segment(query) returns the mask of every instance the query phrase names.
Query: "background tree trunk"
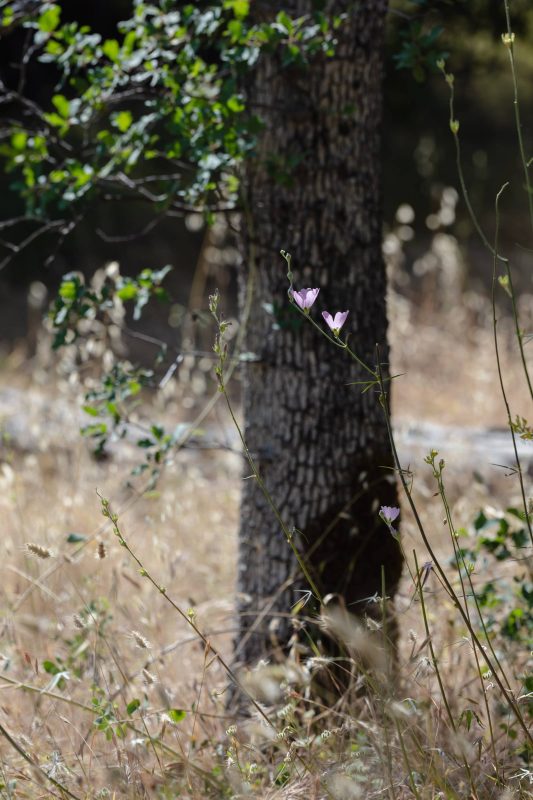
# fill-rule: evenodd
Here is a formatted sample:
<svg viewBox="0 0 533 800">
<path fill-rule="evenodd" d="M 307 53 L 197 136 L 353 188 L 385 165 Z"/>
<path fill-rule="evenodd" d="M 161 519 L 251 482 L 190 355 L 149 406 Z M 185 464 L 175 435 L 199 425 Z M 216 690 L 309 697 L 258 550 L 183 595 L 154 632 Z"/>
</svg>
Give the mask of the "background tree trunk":
<svg viewBox="0 0 533 800">
<path fill-rule="evenodd" d="M 381 565 L 385 567 L 388 594 L 394 593 L 401 572 L 401 556 L 397 545 L 377 516 L 380 504 L 396 505 L 397 493 L 382 411 L 374 390 L 362 395 L 360 387 L 347 384 L 368 377 L 345 354 L 326 341 L 289 306 L 285 265 L 279 254 L 281 248 L 293 253 L 294 288 L 321 287 L 312 315 L 322 324 L 320 311 L 351 310 L 343 333 L 350 333 L 350 346 L 371 366 L 375 361 L 375 344 L 380 343 L 382 360 L 387 362 L 385 280 L 381 251 L 382 229 L 380 162 L 380 130 L 382 115 L 383 37 L 387 0 L 366 0 L 356 3 L 338 1 L 329 4 L 333 14 L 347 12 L 349 18 L 340 26 L 335 56 L 315 58 L 309 67 L 282 67 L 279 53 L 263 55 L 245 84 L 249 105 L 264 121 L 256 158 L 247 164 L 243 183 L 247 214 L 244 221 L 245 266 L 241 276 L 241 297 L 243 301 L 254 258 L 253 300 L 245 347 L 260 357 L 246 367 L 244 382 L 245 436 L 262 476 L 286 524 L 302 531 L 296 540 L 323 593 L 341 593 L 352 612 L 365 612 L 365 604 L 359 601 L 381 591 Z M 290 609 L 306 586 L 273 513 L 253 480 L 245 480 L 242 497 L 238 588 L 241 632 L 236 644 L 238 659 L 249 663 L 266 652 L 270 642 L 288 640 Z M 255 18 L 272 19 L 281 8 L 294 17 L 312 11 L 312 0 L 285 0 L 251 3 Z"/>
</svg>

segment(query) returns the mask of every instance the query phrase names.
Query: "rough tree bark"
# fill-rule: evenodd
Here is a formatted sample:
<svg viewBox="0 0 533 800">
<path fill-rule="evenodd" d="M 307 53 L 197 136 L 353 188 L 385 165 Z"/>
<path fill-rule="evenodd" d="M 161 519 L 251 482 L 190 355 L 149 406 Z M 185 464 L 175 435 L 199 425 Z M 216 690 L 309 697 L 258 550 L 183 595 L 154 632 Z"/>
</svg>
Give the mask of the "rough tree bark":
<svg viewBox="0 0 533 800">
<path fill-rule="evenodd" d="M 381 569 L 384 565 L 388 594 L 394 593 L 401 572 L 401 556 L 397 544 L 377 517 L 379 504 L 396 505 L 397 493 L 382 412 L 375 392 L 348 384 L 368 377 L 344 353 L 327 342 L 288 305 L 286 267 L 278 252 L 283 248 L 292 253 L 295 288 L 321 287 L 312 314 L 321 322 L 320 310 L 351 310 L 343 333 L 350 333 L 350 345 L 368 364 L 375 364 L 375 344 L 380 343 L 382 360 L 387 362 L 386 282 L 381 252 L 382 224 L 380 165 L 382 105 L 383 38 L 387 0 L 335 0 L 327 5 L 331 13 L 347 13 L 333 58 L 318 57 L 308 68 L 283 68 L 278 54 L 264 54 L 246 82 L 248 104 L 259 113 L 265 125 L 255 158 L 247 164 L 243 187 L 248 213 L 244 236 L 245 255 L 240 298 L 244 298 L 254 259 L 253 298 L 245 348 L 260 357 L 246 367 L 244 381 L 245 435 L 265 483 L 286 524 L 302 532 L 296 539 L 323 593 L 341 593 L 351 611 L 363 612 L 366 604 L 358 602 L 381 591 Z M 272 512 L 253 479 L 243 482 L 238 583 L 241 627 L 237 643 L 238 658 L 247 663 L 265 654 L 275 637 L 286 643 L 289 628 L 287 616 L 305 584 Z M 270 0 L 250 6 L 255 18 L 270 19 L 282 8 L 293 17 L 311 12 L 313 0 Z"/>
</svg>

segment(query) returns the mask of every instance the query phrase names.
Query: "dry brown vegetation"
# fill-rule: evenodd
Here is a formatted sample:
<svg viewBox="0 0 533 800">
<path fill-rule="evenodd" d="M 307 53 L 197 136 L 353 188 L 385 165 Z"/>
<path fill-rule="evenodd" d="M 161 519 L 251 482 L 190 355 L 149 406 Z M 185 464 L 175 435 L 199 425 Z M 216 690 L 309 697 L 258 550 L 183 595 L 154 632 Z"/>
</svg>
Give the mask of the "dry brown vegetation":
<svg viewBox="0 0 533 800">
<path fill-rule="evenodd" d="M 79 383 L 55 368 L 48 355 L 25 360 L 22 346 L 5 359 L 0 375 L 0 408 L 3 437 L 0 466 L 3 571 L 0 653 L 0 723 L 14 740 L 1 739 L 1 798 L 66 796 L 52 778 L 79 798 L 160 797 L 371 798 L 450 797 L 507 798 L 528 796 L 528 774 L 519 780 L 519 765 L 501 721 L 510 722 L 489 676 L 481 690 L 472 648 L 464 627 L 433 574 L 429 574 L 425 592 L 431 636 L 457 728 L 455 734 L 446 719 L 412 578 L 407 571 L 397 601 L 402 642 L 393 680 L 361 663 L 359 652 L 352 652 L 368 690 L 361 697 L 345 696 L 326 708 L 309 690 L 309 674 L 322 666 L 311 652 L 293 651 L 292 673 L 257 673 L 251 683 L 283 685 L 265 709 L 271 727 L 254 712 L 248 720 L 232 720 L 226 709 L 227 675 L 214 655 L 167 603 L 170 596 L 226 658 L 231 659 L 237 515 L 242 462 L 236 452 L 180 450 L 155 489 L 142 494 L 139 482 L 128 485 L 130 471 L 139 456 L 126 443 L 114 449 L 111 459 L 96 462 L 78 433 Z M 506 427 L 494 372 L 489 315 L 485 305 L 474 326 L 468 305 L 422 314 L 399 294 L 391 297 L 393 372 L 408 372 L 396 384 L 395 413 L 400 431 L 409 421 Z M 449 464 L 449 496 L 456 527 L 469 526 L 480 507 L 504 508 L 517 503 L 518 483 L 493 466 L 489 448 L 484 457 Z M 439 498 L 421 451 L 436 444 L 429 440 L 413 451 L 406 439 L 400 447 L 414 474 L 414 496 L 430 538 L 444 565 L 453 551 Z M 98 492 L 110 501 L 125 540 L 167 595 L 151 587 L 101 516 Z M 519 365 L 508 334 L 506 369 L 515 409 L 525 415 L 527 400 L 518 388 Z M 414 547 L 420 564 L 429 560 L 407 507 L 402 516 L 403 545 L 410 559 Z M 513 683 L 528 655 L 502 645 L 500 656 L 514 660 L 508 671 Z M 228 421 L 216 411 L 205 424 L 229 442 Z M 490 748 L 483 695 L 487 696 L 496 731 Z M 460 721 L 466 707 L 476 711 L 469 729 Z M 176 409 L 166 401 L 157 411 L 175 417 Z M 108 715 L 108 736 L 94 724 Z"/>
</svg>

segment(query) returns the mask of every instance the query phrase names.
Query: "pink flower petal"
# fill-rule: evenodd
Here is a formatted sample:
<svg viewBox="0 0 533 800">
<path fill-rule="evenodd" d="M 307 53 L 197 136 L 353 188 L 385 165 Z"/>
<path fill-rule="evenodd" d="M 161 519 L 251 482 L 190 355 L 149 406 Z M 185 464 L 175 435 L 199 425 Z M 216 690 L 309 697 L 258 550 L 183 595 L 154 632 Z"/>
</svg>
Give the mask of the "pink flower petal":
<svg viewBox="0 0 533 800">
<path fill-rule="evenodd" d="M 334 321 L 330 313 L 326 311 L 323 311 L 322 314 L 323 318 L 332 331 L 334 327 Z"/>
<path fill-rule="evenodd" d="M 344 312 L 337 312 L 334 319 L 334 325 L 335 329 L 340 330 L 344 324 L 348 316 L 349 310 Z"/>
<path fill-rule="evenodd" d="M 293 290 L 292 294 L 293 298 L 298 305 L 302 310 L 307 310 L 312 306 L 316 299 L 320 290 L 319 288 L 306 288 L 298 291 Z"/>
</svg>

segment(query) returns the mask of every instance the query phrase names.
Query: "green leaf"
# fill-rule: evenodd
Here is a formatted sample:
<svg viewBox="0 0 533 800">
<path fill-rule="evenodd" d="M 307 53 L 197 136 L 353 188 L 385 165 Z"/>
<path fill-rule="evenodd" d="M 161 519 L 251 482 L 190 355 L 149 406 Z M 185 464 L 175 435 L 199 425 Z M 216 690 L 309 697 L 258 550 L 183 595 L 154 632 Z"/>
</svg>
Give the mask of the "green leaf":
<svg viewBox="0 0 533 800">
<path fill-rule="evenodd" d="M 117 294 L 120 299 L 125 300 L 131 300 L 136 298 L 138 293 L 138 288 L 134 284 L 130 283 L 131 284 L 126 284 L 118 290 Z"/>
<path fill-rule="evenodd" d="M 88 537 L 82 534 L 73 532 L 73 533 L 68 534 L 66 541 L 70 544 L 74 544 L 83 542 L 87 541 Z"/>
<path fill-rule="evenodd" d="M 115 402 L 109 401 L 106 405 L 107 412 L 111 415 L 116 423 L 120 422 L 121 415 Z"/>
<path fill-rule="evenodd" d="M 49 660 L 45 660 L 42 665 L 45 672 L 52 675 L 56 675 L 61 672 L 61 668 L 57 666 L 54 662 Z"/>
<path fill-rule="evenodd" d="M 248 15 L 250 3 L 249 0 L 225 0 L 224 5 L 224 9 L 228 9 L 233 11 L 234 15 L 237 19 L 243 19 Z"/>
<path fill-rule="evenodd" d="M 236 96 L 231 96 L 226 104 L 229 110 L 235 113 L 239 113 L 243 111 L 245 107 L 244 103 Z"/>
<path fill-rule="evenodd" d="M 291 19 L 286 12 L 282 10 L 276 16 L 276 22 L 282 27 L 283 27 L 288 34 L 292 33 L 293 29 L 293 23 Z"/>
<path fill-rule="evenodd" d="M 63 281 L 59 289 L 59 293 L 60 297 L 66 300 L 70 300 L 74 299 L 77 295 L 78 285 L 75 281 Z"/>
<path fill-rule="evenodd" d="M 25 150 L 28 137 L 24 131 L 16 131 L 11 137 L 11 144 L 14 149 L 18 151 Z"/>
<path fill-rule="evenodd" d="M 96 424 L 84 426 L 81 430 L 82 435 L 89 437 L 96 437 L 105 435 L 107 432 L 107 425 L 104 423 L 94 423 Z"/>
<path fill-rule="evenodd" d="M 186 717 L 186 712 L 181 709 L 170 709 L 167 713 L 171 721 L 177 724 L 183 721 Z"/>
<path fill-rule="evenodd" d="M 474 521 L 474 526 L 476 530 L 481 530 L 487 525 L 488 521 L 488 520 L 483 511 L 480 511 L 478 515 Z"/>
<path fill-rule="evenodd" d="M 132 715 L 140 706 L 142 702 L 138 699 L 136 698 L 131 701 L 128 704 L 126 708 L 128 715 Z"/>
<path fill-rule="evenodd" d="M 91 416 L 95 417 L 99 416 L 100 412 L 99 411 L 96 407 L 88 405 L 85 405 L 81 407 L 83 411 Z"/>
<path fill-rule="evenodd" d="M 119 129 L 120 132 L 123 133 L 127 131 L 130 127 L 132 123 L 133 119 L 132 115 L 130 111 L 125 110 L 119 112 L 115 114 L 112 120 L 112 124 Z"/>
<path fill-rule="evenodd" d="M 103 53 L 112 61 L 115 62 L 118 60 L 118 56 L 120 49 L 118 41 L 114 39 L 110 39 L 103 42 L 102 49 Z"/>
<path fill-rule="evenodd" d="M 43 115 L 45 120 L 54 127 L 63 128 L 65 127 L 65 119 L 61 116 L 54 112 L 46 113 Z"/>
<path fill-rule="evenodd" d="M 53 5 L 42 13 L 38 21 L 38 26 L 40 30 L 46 33 L 50 33 L 54 31 L 59 24 L 61 11 L 58 5 Z"/>
<path fill-rule="evenodd" d="M 70 103 L 63 95 L 57 94 L 52 97 L 52 102 L 54 106 L 60 115 L 64 119 L 68 119 L 70 112 Z"/>
<path fill-rule="evenodd" d="M 132 380 L 128 382 L 128 389 L 131 395 L 134 396 L 139 393 L 141 389 L 141 385 L 138 381 Z"/>
<path fill-rule="evenodd" d="M 2 26 L 6 27 L 12 24 L 14 17 L 14 10 L 12 6 L 8 6 L 4 8 L 2 18 Z"/>
</svg>

